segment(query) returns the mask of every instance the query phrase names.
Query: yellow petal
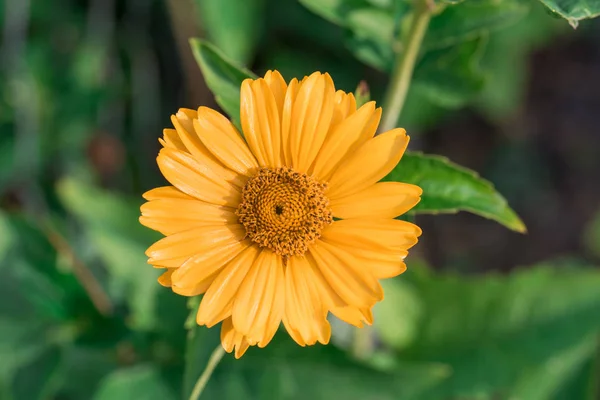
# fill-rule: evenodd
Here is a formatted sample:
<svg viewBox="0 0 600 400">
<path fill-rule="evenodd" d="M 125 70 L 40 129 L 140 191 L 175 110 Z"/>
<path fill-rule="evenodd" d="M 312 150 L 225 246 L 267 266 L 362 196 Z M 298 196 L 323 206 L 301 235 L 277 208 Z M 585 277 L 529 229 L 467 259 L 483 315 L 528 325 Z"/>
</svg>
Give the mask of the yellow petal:
<svg viewBox="0 0 600 400">
<path fill-rule="evenodd" d="M 354 95 L 351 93 L 347 93 L 339 89 L 335 94 L 334 107 L 334 111 L 331 123 L 332 128 L 356 111 L 356 103 Z"/>
<path fill-rule="evenodd" d="M 282 165 L 281 158 L 281 146 L 280 119 L 278 107 L 274 96 L 267 82 L 264 79 L 260 78 L 256 80 L 246 79 L 242 84 L 240 97 L 241 101 L 240 112 L 243 131 L 249 146 L 258 161 L 259 165 L 263 167 L 277 167 Z"/>
<path fill-rule="evenodd" d="M 211 285 L 228 262 L 234 258 L 246 248 L 250 245 L 247 241 L 242 242 L 231 242 L 199 253 L 191 257 L 174 272 L 171 278 L 173 291 L 179 294 L 190 296 L 194 296 L 204 293 Z"/>
<path fill-rule="evenodd" d="M 189 200 L 194 198 L 182 192 L 176 188 L 172 186 L 167 186 L 163 187 L 159 187 L 148 191 L 143 194 L 143 198 L 149 201 L 151 200 L 166 199 L 187 199 Z"/>
<path fill-rule="evenodd" d="M 235 358 L 238 359 L 245 353 L 249 346 L 249 344 L 245 337 L 234 329 L 231 317 L 223 321 L 221 329 L 221 334 L 220 336 L 223 348 L 230 354 L 235 348 Z"/>
<path fill-rule="evenodd" d="M 178 150 L 187 152 L 187 149 L 185 145 L 181 140 L 178 133 L 175 129 L 163 129 L 163 138 L 158 140 L 163 147 L 170 148 Z"/>
<path fill-rule="evenodd" d="M 341 161 L 363 144 L 361 139 L 366 135 L 362 132 L 366 129 L 371 129 L 370 121 L 375 114 L 375 102 L 369 102 L 364 105 L 358 110 L 350 116 L 342 121 L 329 133 L 310 170 L 310 173 L 323 181 L 327 181 L 331 174 Z"/>
<path fill-rule="evenodd" d="M 194 127 L 198 136 L 202 142 L 221 163 L 232 170 L 240 174 L 247 176 L 251 176 L 258 167 L 257 161 L 235 127 L 228 119 L 218 112 L 206 107 L 200 107 L 198 110 L 198 118 L 194 120 Z"/>
<path fill-rule="evenodd" d="M 275 280 L 276 278 L 272 303 L 266 325 L 263 332 L 255 334 L 251 333 L 253 338 L 256 337 L 257 342 L 259 348 L 263 348 L 271 341 L 278 329 L 281 323 L 282 317 L 284 313 L 285 298 L 284 283 L 284 272 L 282 263 L 280 261 L 275 271 L 276 275 Z"/>
<path fill-rule="evenodd" d="M 408 253 L 407 250 L 388 250 L 370 248 L 366 245 L 361 247 L 342 245 L 336 242 L 336 245 L 350 253 L 363 264 L 365 268 L 369 270 L 374 277 L 378 279 L 384 279 L 397 276 L 405 272 L 407 268 L 404 260 Z"/>
<path fill-rule="evenodd" d="M 342 307 L 335 307 L 331 309 L 332 314 L 341 320 L 347 323 L 355 326 L 359 328 L 363 327 L 365 323 L 372 326 L 373 320 L 373 316 L 370 307 L 360 308 L 348 306 Z"/>
<path fill-rule="evenodd" d="M 220 175 L 214 170 L 210 169 L 207 165 L 199 162 L 184 152 L 165 148 L 160 151 L 157 161 L 159 167 L 162 173 L 169 182 L 183 192 L 198 199 L 214 204 L 235 207 L 239 204 L 241 195 L 238 187 L 226 181 L 224 176 Z"/>
<path fill-rule="evenodd" d="M 337 245 L 355 247 L 357 250 L 363 248 L 375 251 L 405 251 L 417 243 L 417 239 L 421 233 L 421 229 L 417 226 L 409 222 L 392 219 L 350 219 L 335 221 L 322 230 L 321 239 L 333 245 Z"/>
<path fill-rule="evenodd" d="M 192 256 L 187 255 L 185 256 L 175 258 L 158 260 L 148 259 L 148 263 L 153 265 L 156 268 L 171 268 L 175 269 L 178 268 Z"/>
<path fill-rule="evenodd" d="M 331 334 L 331 328 L 326 318 L 327 312 L 322 302 L 309 261 L 304 257 L 290 257 L 285 273 L 285 315 L 284 324 L 291 337 L 302 346 L 306 344 L 313 345 L 318 341 L 324 344 L 328 344 Z"/>
<path fill-rule="evenodd" d="M 371 305 L 383 298 L 383 291 L 378 281 L 354 259 L 351 255 L 340 248 L 325 242 L 318 240 L 309 249 L 323 275 L 329 284 L 348 305 L 360 307 Z"/>
<path fill-rule="evenodd" d="M 244 280 L 259 252 L 258 246 L 249 246 L 235 258 L 231 260 L 214 281 L 204 296 L 200 305 L 197 315 L 197 323 L 200 325 L 206 325 L 210 327 L 219 322 L 218 316 L 223 310 L 232 309 L 235 297 L 241 284 Z"/>
<path fill-rule="evenodd" d="M 290 139 L 290 130 L 292 118 L 292 108 L 301 85 L 296 78 L 293 78 L 288 86 L 285 94 L 282 115 L 281 132 L 282 154 L 282 160 L 285 166 L 291 166 L 293 163 Z"/>
<path fill-rule="evenodd" d="M 333 81 L 329 75 L 316 72 L 302 83 L 292 107 L 289 135 L 289 146 L 293 162 L 292 166 L 297 172 L 307 173 L 327 136 L 330 126 L 333 113 L 333 107 L 335 92 Z"/>
<path fill-rule="evenodd" d="M 212 225 L 227 225 L 237 223 L 238 219 L 233 208 L 219 206 L 204 202 L 188 197 L 191 200 L 176 198 L 168 198 L 150 201 L 141 206 L 141 211 L 142 215 L 139 219 L 142 224 L 152 229 L 159 231 L 165 235 L 169 235 L 198 227 Z"/>
<path fill-rule="evenodd" d="M 420 200 L 422 190 L 419 186 L 398 182 L 379 182 L 356 193 L 330 201 L 330 207 L 335 217 L 343 219 L 362 218 L 394 218 L 405 213 L 416 205 Z"/>
<path fill-rule="evenodd" d="M 284 100 L 286 93 L 287 89 L 287 85 L 284 79 L 281 74 L 277 71 L 268 70 L 265 75 L 264 78 L 273 94 L 280 116 L 282 115 Z"/>
<path fill-rule="evenodd" d="M 158 241 L 147 249 L 146 254 L 150 259 L 149 263 L 155 264 L 163 260 L 174 259 L 192 255 L 233 242 L 239 242 L 244 238 L 245 232 L 244 228 L 238 224 L 233 225 L 226 225 L 204 226 L 177 233 L 166 237 Z"/>
<path fill-rule="evenodd" d="M 368 141 L 342 162 L 335 171 L 329 180 L 329 184 L 328 197 L 332 200 L 352 194 L 364 189 L 372 185 L 387 175 L 399 162 L 409 142 L 409 138 L 405 133 L 404 129 L 399 128 L 379 135 Z"/>
<path fill-rule="evenodd" d="M 232 317 L 235 329 L 245 335 L 251 344 L 255 344 L 266 338 L 270 325 L 270 315 L 272 311 L 282 311 L 283 307 L 276 303 L 280 301 L 276 287 L 284 284 L 280 279 L 283 275 L 281 271 L 283 267 L 281 257 L 267 249 L 263 249 L 254 262 L 244 281 L 241 285 L 235 300 Z M 282 316 L 279 315 L 279 322 Z"/>
<path fill-rule="evenodd" d="M 234 184 L 239 187 L 243 187 L 245 180 L 239 174 L 223 165 L 208 149 L 202 142 L 195 132 L 193 123 L 196 119 L 197 112 L 192 110 L 180 109 L 177 115 L 172 115 L 171 120 L 177 131 L 181 140 L 184 144 L 191 155 L 201 164 L 213 171 L 223 179 Z M 193 118 L 191 118 L 193 112 Z"/>
<path fill-rule="evenodd" d="M 171 278 L 171 276 L 175 270 L 175 268 L 169 268 L 168 270 L 161 275 L 158 279 L 159 284 L 160 284 L 165 287 L 171 287 L 172 283 Z"/>
</svg>

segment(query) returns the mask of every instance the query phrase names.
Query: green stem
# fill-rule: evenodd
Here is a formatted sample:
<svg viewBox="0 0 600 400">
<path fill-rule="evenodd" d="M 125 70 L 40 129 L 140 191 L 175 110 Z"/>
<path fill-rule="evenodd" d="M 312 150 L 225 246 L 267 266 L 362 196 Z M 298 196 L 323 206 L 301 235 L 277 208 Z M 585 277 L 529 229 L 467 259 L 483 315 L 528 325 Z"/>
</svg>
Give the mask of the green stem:
<svg viewBox="0 0 600 400">
<path fill-rule="evenodd" d="M 410 25 L 409 31 L 407 32 L 404 49 L 397 54 L 389 86 L 386 93 L 383 103 L 383 115 L 381 123 L 379 127 L 379 132 L 384 132 L 395 128 L 404 105 L 415 65 L 422 41 L 428 27 L 431 16 L 431 8 L 424 0 L 416 0 L 414 11 Z"/>
<path fill-rule="evenodd" d="M 214 370 L 219 363 L 225 353 L 225 351 L 220 343 L 212 353 L 208 361 L 206 368 L 198 379 L 188 400 L 198 400 L 207 384 Z"/>
</svg>

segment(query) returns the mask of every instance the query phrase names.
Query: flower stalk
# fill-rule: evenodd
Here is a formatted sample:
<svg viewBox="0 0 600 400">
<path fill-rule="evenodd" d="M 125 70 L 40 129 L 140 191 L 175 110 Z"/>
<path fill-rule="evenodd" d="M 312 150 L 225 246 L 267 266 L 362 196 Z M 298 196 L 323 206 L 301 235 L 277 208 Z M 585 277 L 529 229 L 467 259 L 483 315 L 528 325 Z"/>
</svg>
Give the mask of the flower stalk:
<svg viewBox="0 0 600 400">
<path fill-rule="evenodd" d="M 225 353 L 224 348 L 219 344 L 212 353 L 208 361 L 206 368 L 198 379 L 195 385 L 189 398 L 189 400 L 198 400 L 206 386 L 214 370 L 221 360 Z"/>
<path fill-rule="evenodd" d="M 423 39 L 427 30 L 432 13 L 433 7 L 426 0 L 416 0 L 413 14 L 410 22 L 410 26 L 405 38 L 403 50 L 397 53 L 389 85 L 383 103 L 383 115 L 379 130 L 380 133 L 388 131 L 396 127 L 400 115 L 403 108 L 413 74 L 415 65 Z"/>
</svg>

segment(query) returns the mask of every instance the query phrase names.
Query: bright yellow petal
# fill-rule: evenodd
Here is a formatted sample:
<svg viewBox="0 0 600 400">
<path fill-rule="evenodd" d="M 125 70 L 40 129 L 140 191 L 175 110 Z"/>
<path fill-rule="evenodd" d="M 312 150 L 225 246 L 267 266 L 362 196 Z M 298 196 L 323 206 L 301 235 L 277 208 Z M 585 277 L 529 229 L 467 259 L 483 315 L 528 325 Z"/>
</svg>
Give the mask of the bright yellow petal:
<svg viewBox="0 0 600 400">
<path fill-rule="evenodd" d="M 303 82 L 299 90 L 292 108 L 289 135 L 289 143 L 293 164 L 291 165 L 297 172 L 307 173 L 310 167 L 324 142 L 330 127 L 332 117 L 335 92 L 334 84 L 329 74 L 321 74 L 316 72 Z"/>
<path fill-rule="evenodd" d="M 191 257 L 176 270 L 171 277 L 173 291 L 179 294 L 189 296 L 194 296 L 204 293 L 211 285 L 228 262 L 234 258 L 251 244 L 246 241 L 241 242 L 232 242 L 212 248 L 197 254 Z"/>
<path fill-rule="evenodd" d="M 341 90 L 338 90 L 335 95 L 334 106 L 334 111 L 331 123 L 332 128 L 352 114 L 356 111 L 357 107 L 354 95 L 351 93 L 347 93 Z"/>
<path fill-rule="evenodd" d="M 282 115 L 284 100 L 286 93 L 287 89 L 287 85 L 284 79 L 278 71 L 274 71 L 268 70 L 265 75 L 264 78 L 270 88 L 275 100 L 280 116 Z"/>
<path fill-rule="evenodd" d="M 185 256 L 170 259 L 152 260 L 148 260 L 148 263 L 152 265 L 156 268 L 169 268 L 174 269 L 178 268 L 192 256 L 187 255 Z"/>
<path fill-rule="evenodd" d="M 348 305 L 359 307 L 363 307 L 371 305 L 383 298 L 383 292 L 379 282 L 352 257 L 349 253 L 334 245 L 319 240 L 310 247 L 309 251 L 314 258 L 318 267 L 329 284 Z"/>
<path fill-rule="evenodd" d="M 214 204 L 235 207 L 240 203 L 241 195 L 238 187 L 226 181 L 224 176 L 220 175 L 216 171 L 209 168 L 206 164 L 202 164 L 184 152 L 172 149 L 165 148 L 160 151 L 157 161 L 160 170 L 167 180 L 176 187 L 183 192 L 198 199 Z"/>
<path fill-rule="evenodd" d="M 263 167 L 277 167 L 282 165 L 281 158 L 281 148 L 280 117 L 277 103 L 273 94 L 265 79 L 260 78 L 256 80 L 246 79 L 242 84 L 240 97 L 241 101 L 240 108 L 240 113 L 243 131 L 249 146 L 258 161 L 259 165 Z"/>
<path fill-rule="evenodd" d="M 282 271 L 283 267 L 281 257 L 267 249 L 263 249 L 257 258 L 240 287 L 234 303 L 232 319 L 235 329 L 245 335 L 251 344 L 255 344 L 267 338 L 272 323 L 271 312 L 283 312 L 283 307 L 277 303 L 283 301 L 278 296 L 277 287 L 283 285 L 281 279 L 283 275 Z M 278 323 L 282 320 L 280 314 Z"/>
<path fill-rule="evenodd" d="M 329 180 L 328 197 L 333 200 L 358 192 L 374 184 L 388 174 L 399 162 L 409 142 L 409 138 L 406 134 L 404 129 L 399 128 L 379 135 L 371 139 L 344 160 L 335 171 Z"/>
<path fill-rule="evenodd" d="M 285 273 L 285 313 L 284 324 L 290 335 L 297 343 L 303 346 L 307 344 L 312 345 L 318 341 L 324 344 L 328 344 L 331 334 L 331 328 L 326 318 L 328 312 L 322 302 L 309 261 L 304 257 L 290 257 Z"/>
<path fill-rule="evenodd" d="M 159 138 L 159 141 L 163 147 L 170 148 L 178 150 L 188 152 L 186 147 L 179 137 L 179 135 L 175 129 L 163 129 L 163 139 Z"/>
<path fill-rule="evenodd" d="M 141 206 L 141 211 L 142 215 L 139 219 L 141 224 L 158 231 L 165 235 L 169 235 L 198 227 L 212 225 L 225 225 L 236 224 L 238 220 L 234 209 L 227 207 L 219 206 L 194 199 L 190 197 L 191 200 L 177 199 L 164 199 L 149 201 Z"/>
<path fill-rule="evenodd" d="M 326 227 L 322 232 L 321 239 L 333 245 L 348 246 L 358 249 L 364 248 L 376 251 L 405 251 L 416 244 L 421 233 L 421 229 L 417 226 L 411 223 L 404 221 L 392 219 L 349 219 L 336 221 Z"/>
<path fill-rule="evenodd" d="M 275 280 L 276 278 L 272 303 L 267 323 L 261 336 L 259 332 L 256 336 L 253 332 L 251 337 L 256 338 L 258 347 L 263 348 L 271 341 L 278 329 L 281 323 L 282 317 L 284 313 L 285 298 L 284 283 L 285 278 L 284 275 L 283 263 L 280 261 L 275 271 L 276 275 Z"/>
<path fill-rule="evenodd" d="M 247 176 L 251 176 L 258 168 L 258 164 L 255 158 L 235 127 L 228 119 L 218 112 L 206 107 L 200 107 L 198 110 L 198 118 L 194 120 L 194 127 L 197 134 L 202 142 L 221 163 L 232 170 L 240 174 Z"/>
<path fill-rule="evenodd" d="M 341 320 L 347 323 L 355 326 L 359 328 L 363 327 L 365 322 L 368 325 L 372 325 L 373 321 L 373 316 L 370 307 L 360 308 L 348 306 L 343 307 L 335 307 L 331 309 L 331 313 Z"/>
<path fill-rule="evenodd" d="M 285 166 L 291 167 L 293 163 L 290 136 L 290 130 L 292 118 L 292 109 L 301 85 L 295 77 L 290 81 L 285 94 L 282 115 L 281 135 L 282 151 L 282 160 Z"/>
<path fill-rule="evenodd" d="M 158 241 L 147 249 L 146 254 L 149 258 L 149 263 L 155 264 L 163 260 L 174 259 L 192 255 L 233 242 L 238 242 L 244 239 L 245 231 L 241 225 L 236 224 L 234 225 L 226 225 L 204 226 L 174 234 L 166 237 Z"/>
<path fill-rule="evenodd" d="M 363 131 L 367 129 L 372 129 L 370 122 L 373 117 L 380 112 L 376 112 L 375 106 L 375 102 L 369 102 L 361 107 L 360 109 L 347 118 L 342 121 L 329 133 L 310 170 L 310 173 L 323 181 L 327 181 L 336 167 L 339 165 L 340 161 L 345 159 L 349 153 L 350 155 L 365 142 L 361 139 L 366 135 Z M 371 136 L 376 132 L 373 129 Z"/>
<path fill-rule="evenodd" d="M 153 200 L 164 199 L 186 199 L 190 200 L 194 199 L 194 198 L 182 192 L 176 188 L 172 186 L 166 186 L 164 187 L 159 187 L 148 191 L 143 194 L 143 198 L 149 201 Z"/>
<path fill-rule="evenodd" d="M 235 258 L 231 260 L 210 286 L 203 298 L 197 314 L 197 323 L 200 325 L 207 325 L 209 328 L 219 322 L 223 318 L 219 318 L 219 314 L 227 314 L 226 310 L 231 313 L 234 301 L 239 288 L 251 267 L 259 252 L 258 246 L 249 246 Z"/>
<path fill-rule="evenodd" d="M 337 242 L 336 245 L 350 253 L 369 270 L 374 277 L 378 279 L 384 279 L 397 276 L 405 272 L 407 268 L 404 259 L 408 254 L 408 250 L 389 250 L 377 249 L 375 250 L 367 245 L 363 245 L 362 247 L 341 245 Z"/>
<path fill-rule="evenodd" d="M 223 321 L 221 329 L 221 334 L 220 336 L 223 348 L 230 354 L 235 348 L 235 358 L 238 359 L 245 353 L 249 346 L 249 344 L 245 337 L 234 329 L 231 317 Z"/>
<path fill-rule="evenodd" d="M 343 219 L 362 218 L 394 218 L 405 213 L 416 205 L 420 200 L 422 190 L 419 186 L 398 182 L 381 182 L 373 185 L 356 193 L 330 201 L 330 207 L 335 217 Z"/>
<path fill-rule="evenodd" d="M 172 282 L 171 277 L 173 273 L 176 269 L 174 268 L 169 268 L 168 270 L 161 275 L 158 279 L 159 284 L 160 284 L 165 287 L 170 287 L 172 286 Z"/>
</svg>

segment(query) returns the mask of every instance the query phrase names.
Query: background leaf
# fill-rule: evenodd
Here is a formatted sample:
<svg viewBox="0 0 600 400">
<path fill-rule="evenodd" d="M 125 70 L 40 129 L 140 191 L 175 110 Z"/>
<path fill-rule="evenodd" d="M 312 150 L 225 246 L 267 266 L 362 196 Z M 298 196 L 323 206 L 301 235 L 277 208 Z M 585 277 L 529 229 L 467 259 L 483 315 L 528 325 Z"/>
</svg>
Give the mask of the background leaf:
<svg viewBox="0 0 600 400">
<path fill-rule="evenodd" d="M 525 232 L 525 225 L 509 206 L 504 198 L 496 191 L 491 183 L 478 176 L 475 172 L 452 163 L 444 157 L 411 152 L 406 152 L 401 161 L 385 179 L 389 181 L 397 181 L 410 183 L 420 186 L 423 190 L 421 201 L 413 210 L 418 213 L 454 213 L 460 210 L 465 210 L 496 221 L 515 231 Z"/>
<path fill-rule="evenodd" d="M 162 379 L 158 371 L 149 366 L 137 366 L 125 369 L 117 370 L 105 378 L 94 397 L 94 400 L 136 399 L 161 400 L 168 400 L 177 398 L 162 381 Z"/>
<path fill-rule="evenodd" d="M 600 1 L 596 0 L 540 0 L 548 9 L 564 18 L 575 28 L 578 26 L 579 21 L 590 18 L 594 18 L 600 15 Z"/>
<path fill-rule="evenodd" d="M 239 127 L 240 89 L 241 84 L 244 79 L 257 77 L 252 72 L 237 67 L 212 45 L 199 39 L 190 39 L 190 44 L 195 58 L 200 68 L 208 86 L 215 96 L 217 102 L 229 116 Z"/>
</svg>

